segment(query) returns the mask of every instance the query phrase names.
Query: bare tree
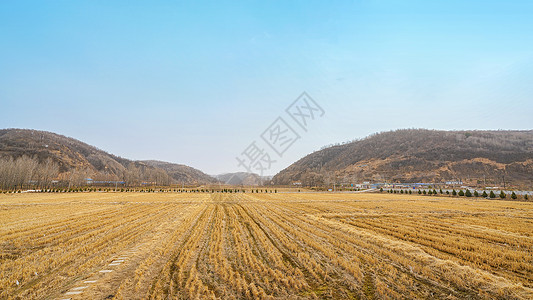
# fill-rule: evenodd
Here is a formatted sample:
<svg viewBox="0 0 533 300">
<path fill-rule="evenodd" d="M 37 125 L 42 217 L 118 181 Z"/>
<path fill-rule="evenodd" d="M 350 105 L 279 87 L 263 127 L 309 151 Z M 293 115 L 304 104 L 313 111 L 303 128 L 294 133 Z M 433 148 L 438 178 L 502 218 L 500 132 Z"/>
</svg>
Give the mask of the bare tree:
<svg viewBox="0 0 533 300">
<path fill-rule="evenodd" d="M 42 188 L 49 187 L 54 179 L 58 177 L 59 171 L 59 167 L 52 159 L 48 158 L 43 163 L 39 164 L 37 169 L 35 173 L 34 181 L 36 182 L 38 186 Z"/>
</svg>

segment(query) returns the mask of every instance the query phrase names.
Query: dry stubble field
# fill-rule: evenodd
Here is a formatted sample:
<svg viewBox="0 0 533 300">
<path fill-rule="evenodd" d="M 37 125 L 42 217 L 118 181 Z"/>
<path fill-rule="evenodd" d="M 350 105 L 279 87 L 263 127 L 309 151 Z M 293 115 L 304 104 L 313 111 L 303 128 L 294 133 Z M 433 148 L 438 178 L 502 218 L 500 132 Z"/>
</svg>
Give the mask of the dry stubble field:
<svg viewBox="0 0 533 300">
<path fill-rule="evenodd" d="M 74 193 L 0 195 L 0 299 L 211 299 L 270 299 L 331 298 L 348 299 L 449 298 L 478 298 L 533 299 L 533 203 L 502 201 L 474 200 L 383 194 L 284 194 Z"/>
</svg>

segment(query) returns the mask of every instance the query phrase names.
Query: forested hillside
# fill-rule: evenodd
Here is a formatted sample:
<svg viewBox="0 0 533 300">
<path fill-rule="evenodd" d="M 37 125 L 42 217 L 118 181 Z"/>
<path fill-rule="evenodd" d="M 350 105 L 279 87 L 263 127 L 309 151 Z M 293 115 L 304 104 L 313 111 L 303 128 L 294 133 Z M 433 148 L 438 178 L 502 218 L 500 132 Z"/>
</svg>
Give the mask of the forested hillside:
<svg viewBox="0 0 533 300">
<path fill-rule="evenodd" d="M 6 189 L 24 185 L 41 187 L 48 186 L 54 181 L 64 185 L 77 186 L 86 184 L 88 178 L 97 181 L 124 181 L 125 186 L 132 186 L 144 183 L 156 185 L 166 185 L 179 182 L 186 184 L 214 182 L 214 179 L 202 172 L 188 166 L 180 165 L 178 169 L 168 171 L 160 166 L 145 162 L 126 159 L 109 153 L 75 139 L 50 132 L 24 129 L 1 129 L 0 134 L 0 189 Z M 168 165 L 176 165 L 169 163 L 164 163 Z"/>
<path fill-rule="evenodd" d="M 497 185 L 505 183 L 519 185 L 531 185 L 533 178 L 533 131 L 443 131 L 420 129 L 405 129 L 375 134 L 363 139 L 341 145 L 332 146 L 308 155 L 296 162 L 276 175 L 273 180 L 275 184 L 290 184 L 294 182 L 301 182 L 305 185 L 317 185 L 333 183 L 345 183 L 365 181 L 384 182 L 439 182 L 449 180 L 461 180 L 466 183 L 484 183 Z"/>
</svg>

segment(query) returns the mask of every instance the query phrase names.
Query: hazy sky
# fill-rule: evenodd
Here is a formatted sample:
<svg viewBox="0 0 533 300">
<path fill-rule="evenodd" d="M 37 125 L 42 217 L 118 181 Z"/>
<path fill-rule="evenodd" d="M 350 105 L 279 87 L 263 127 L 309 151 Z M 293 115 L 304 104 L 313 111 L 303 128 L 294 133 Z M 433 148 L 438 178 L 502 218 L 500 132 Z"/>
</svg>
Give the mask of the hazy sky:
<svg viewBox="0 0 533 300">
<path fill-rule="evenodd" d="M 289 122 L 301 137 L 273 164 L 266 174 L 274 174 L 296 160 L 324 145 L 363 137 L 374 132 L 403 128 L 466 129 L 529 129 L 533 127 L 533 1 L 374 1 L 215 1 L 177 4 L 171 1 L 0 1 L 0 128 L 30 128 L 50 131 L 76 138 L 117 155 L 132 159 L 157 159 L 190 165 L 210 174 L 242 170 L 235 159 L 254 141 L 261 146 L 260 134 L 279 116 L 292 122 L 284 110 L 305 90 L 325 111 L 324 116 L 311 121 L 306 132 Z"/>
</svg>

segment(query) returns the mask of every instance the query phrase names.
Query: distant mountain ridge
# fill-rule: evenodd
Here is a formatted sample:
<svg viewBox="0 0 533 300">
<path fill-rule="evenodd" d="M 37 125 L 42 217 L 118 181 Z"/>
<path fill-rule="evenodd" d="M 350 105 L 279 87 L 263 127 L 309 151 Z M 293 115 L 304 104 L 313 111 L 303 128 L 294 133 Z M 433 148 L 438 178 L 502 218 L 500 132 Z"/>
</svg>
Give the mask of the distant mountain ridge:
<svg viewBox="0 0 533 300">
<path fill-rule="evenodd" d="M 163 169 L 173 178 L 176 183 L 183 183 L 187 184 L 194 183 L 216 183 L 219 181 L 217 179 L 204 173 L 201 171 L 185 165 L 166 162 L 162 161 L 154 160 L 144 160 L 139 162 L 141 162 L 153 167 Z"/>
<path fill-rule="evenodd" d="M 238 185 L 255 186 L 262 185 L 268 182 L 270 182 L 271 178 L 270 176 L 261 176 L 257 174 L 253 173 L 243 172 L 237 172 L 233 173 L 226 173 L 212 176 L 221 182 L 230 185 Z"/>
<path fill-rule="evenodd" d="M 80 177 L 93 177 L 110 180 L 122 180 L 137 183 L 143 181 L 156 182 L 162 184 L 176 183 L 193 184 L 202 184 L 216 182 L 215 179 L 197 169 L 183 165 L 152 161 L 134 161 L 111 154 L 76 139 L 50 132 L 27 129 L 0 129 L 0 159 L 16 159 L 24 156 L 32 158 L 40 162 L 48 160 L 58 165 L 59 174 L 71 178 L 75 172 Z"/>
<path fill-rule="evenodd" d="M 275 175 L 273 179 L 274 184 L 291 184 L 297 182 L 307 185 L 319 185 L 331 183 L 348 183 L 365 181 L 384 182 L 440 182 L 448 180 L 458 180 L 474 184 L 482 182 L 488 184 L 499 185 L 505 182 L 518 185 L 531 185 L 533 180 L 533 130 L 517 131 L 444 131 L 421 129 L 405 129 L 375 134 L 364 139 L 345 144 L 333 146 L 309 154 Z"/>
</svg>

